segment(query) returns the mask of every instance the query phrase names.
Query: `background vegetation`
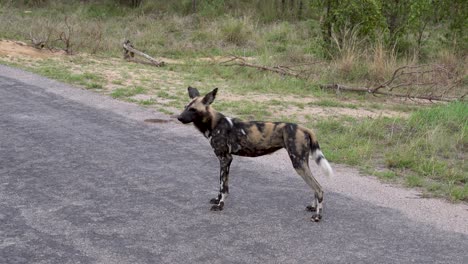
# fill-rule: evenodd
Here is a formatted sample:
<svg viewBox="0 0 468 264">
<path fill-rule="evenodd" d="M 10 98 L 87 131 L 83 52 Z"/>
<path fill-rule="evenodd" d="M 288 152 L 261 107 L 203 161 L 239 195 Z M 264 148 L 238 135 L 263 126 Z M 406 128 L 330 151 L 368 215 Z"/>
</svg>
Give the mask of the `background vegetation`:
<svg viewBox="0 0 468 264">
<path fill-rule="evenodd" d="M 50 77 L 80 85 L 98 91 L 104 91 L 115 98 L 135 102 L 170 113 L 171 108 L 181 108 L 186 100 L 184 90 L 180 88 L 190 84 L 224 87 L 228 94 L 241 98 L 234 102 L 227 100 L 216 102 L 219 109 L 244 118 L 281 119 L 301 122 L 316 128 L 327 156 L 331 161 L 359 166 L 367 172 L 384 179 L 423 189 L 425 194 L 445 197 L 455 201 L 468 201 L 468 168 L 465 161 L 468 148 L 468 104 L 462 100 L 446 104 L 421 104 L 411 101 L 400 103 L 389 102 L 363 94 L 337 94 L 319 89 L 320 84 L 340 83 L 356 87 L 374 87 L 391 78 L 396 69 L 407 66 L 435 65 L 445 75 L 422 68 L 422 72 L 429 72 L 424 81 L 406 78 L 403 82 L 415 83 L 410 89 L 418 89 L 418 83 L 429 81 L 439 84 L 431 89 L 439 89 L 454 79 L 458 85 L 449 92 L 459 95 L 468 93 L 467 61 L 468 49 L 468 1 L 458 0 L 323 0 L 183 0 L 177 1 L 151 0 L 0 0 L 0 38 L 26 41 L 39 47 L 66 50 L 68 54 L 93 54 L 93 59 L 74 56 L 60 62 L 49 60 L 28 63 L 28 69 Z M 227 57 L 232 55 L 248 58 L 260 65 L 307 66 L 298 69 L 307 73 L 309 78 L 301 79 L 240 67 L 227 67 L 205 62 L 205 58 Z M 135 46 L 149 54 L 175 62 L 164 68 L 117 63 L 113 58 L 122 56 L 122 42 L 129 38 Z M 389 109 L 407 114 L 402 116 L 365 118 L 345 116 L 321 118 L 312 112 L 297 116 L 312 107 L 334 109 Z M 252 101 L 252 94 L 277 95 L 263 101 Z M 157 102 L 147 98 L 140 100 L 134 96 L 151 93 L 162 100 Z M 109 69 L 117 71 L 119 75 L 108 82 L 104 73 Z M 296 109 L 297 114 L 277 114 L 273 109 Z M 290 96 L 311 98 L 306 102 Z M 165 89 L 159 83 L 172 83 Z M 14 65 L 25 65 L 24 60 Z"/>
<path fill-rule="evenodd" d="M 179 39 L 195 42 L 196 53 L 210 47 L 210 52 L 218 48 L 221 40 L 224 45 L 242 46 L 250 53 L 261 53 L 266 44 L 273 43 L 277 51 L 285 51 L 303 38 L 310 41 L 310 46 L 302 46 L 302 51 L 325 57 L 334 55 L 348 40 L 345 35 L 345 31 L 353 31 L 360 44 L 370 47 L 383 44 L 385 48 L 402 56 L 426 59 L 441 49 L 450 49 L 459 54 L 466 55 L 468 40 L 468 2 L 461 0 L 413 0 L 409 1 L 391 0 L 387 1 L 379 0 L 221 0 L 182 0 L 176 1 L 148 0 L 1 0 L 4 22 L 10 22 L 3 25 L 7 30 L 1 33 L 8 35 L 29 34 L 15 28 L 8 27 L 18 19 L 30 26 L 41 21 L 49 25 L 38 24 L 28 29 L 36 33 L 35 28 L 49 29 L 55 25 L 61 25 L 67 17 L 71 26 L 80 23 L 81 27 L 76 29 L 75 35 L 92 35 L 98 31 L 103 31 L 103 44 L 91 51 L 117 51 L 110 37 L 132 37 L 132 34 L 145 34 L 149 26 L 155 34 L 151 36 L 140 36 L 142 47 L 159 48 L 152 42 L 145 42 L 147 37 L 159 40 L 158 45 L 165 50 Z M 23 14 L 22 18 L 12 19 L 16 14 L 7 11 L 11 8 L 29 8 L 35 12 Z M 110 24 L 117 25 L 113 29 Z M 179 52 L 187 52 L 187 48 Z M 299 26 L 300 30 L 292 29 Z M 287 34 L 301 34 L 293 36 Z"/>
</svg>

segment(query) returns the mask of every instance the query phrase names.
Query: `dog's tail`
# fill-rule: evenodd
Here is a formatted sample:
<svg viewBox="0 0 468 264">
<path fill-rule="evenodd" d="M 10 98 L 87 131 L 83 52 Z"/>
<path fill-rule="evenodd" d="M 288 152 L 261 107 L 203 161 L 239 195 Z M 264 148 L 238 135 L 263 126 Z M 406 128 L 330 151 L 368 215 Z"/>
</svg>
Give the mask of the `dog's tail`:
<svg viewBox="0 0 468 264">
<path fill-rule="evenodd" d="M 326 175 L 330 177 L 333 176 L 333 171 L 328 161 L 324 156 L 320 148 L 315 148 L 317 149 L 312 149 L 312 157 L 319 166 L 324 172 Z"/>
<path fill-rule="evenodd" d="M 315 137 L 314 133 L 310 130 L 309 134 L 311 141 L 310 148 L 311 146 L 311 153 L 312 157 L 318 166 L 322 169 L 325 174 L 329 177 L 333 176 L 333 171 L 328 161 L 323 154 L 321 150 L 318 142 Z"/>
</svg>

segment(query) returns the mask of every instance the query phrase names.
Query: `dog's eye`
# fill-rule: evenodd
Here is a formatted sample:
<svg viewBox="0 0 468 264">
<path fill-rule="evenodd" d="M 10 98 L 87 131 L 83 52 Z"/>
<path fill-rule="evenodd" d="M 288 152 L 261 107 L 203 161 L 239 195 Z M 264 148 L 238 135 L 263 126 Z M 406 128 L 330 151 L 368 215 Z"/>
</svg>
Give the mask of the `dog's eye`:
<svg viewBox="0 0 468 264">
<path fill-rule="evenodd" d="M 194 108 L 191 108 L 187 111 L 193 112 L 197 112 L 196 111 Z"/>
</svg>

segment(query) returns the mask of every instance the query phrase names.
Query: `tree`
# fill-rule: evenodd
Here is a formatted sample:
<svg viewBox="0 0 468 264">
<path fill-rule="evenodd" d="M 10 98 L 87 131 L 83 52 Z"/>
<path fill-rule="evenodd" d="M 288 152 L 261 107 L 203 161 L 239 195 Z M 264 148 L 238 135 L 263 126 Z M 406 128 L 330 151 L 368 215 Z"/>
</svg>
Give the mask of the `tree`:
<svg viewBox="0 0 468 264">
<path fill-rule="evenodd" d="M 394 45 L 398 39 L 400 37 L 406 33 L 409 17 L 409 12 L 411 1 L 403 0 L 390 0 L 386 1 L 382 1 L 382 13 L 385 17 L 388 31 L 389 35 L 389 41 L 391 45 Z"/>
<path fill-rule="evenodd" d="M 465 52 L 468 48 L 468 38 L 467 34 L 468 22 L 468 1 L 462 0 L 442 0 L 440 5 L 444 11 L 444 18 L 448 24 L 449 34 L 448 38 L 452 41 L 455 46 L 459 48 Z"/>
<path fill-rule="evenodd" d="M 143 0 L 120 0 L 121 3 L 124 4 L 131 6 L 132 8 L 136 8 L 140 6 Z"/>
<path fill-rule="evenodd" d="M 331 42 L 332 32 L 338 32 L 346 29 L 359 27 L 359 36 L 369 36 L 370 38 L 374 38 L 375 34 L 386 26 L 385 19 L 381 12 L 381 4 L 379 0 L 363 0 L 359 1 L 353 0 L 326 0 L 324 1 L 313 1 L 313 5 L 323 9 L 324 13 L 322 21 L 322 35 L 325 44 L 329 46 Z"/>
</svg>

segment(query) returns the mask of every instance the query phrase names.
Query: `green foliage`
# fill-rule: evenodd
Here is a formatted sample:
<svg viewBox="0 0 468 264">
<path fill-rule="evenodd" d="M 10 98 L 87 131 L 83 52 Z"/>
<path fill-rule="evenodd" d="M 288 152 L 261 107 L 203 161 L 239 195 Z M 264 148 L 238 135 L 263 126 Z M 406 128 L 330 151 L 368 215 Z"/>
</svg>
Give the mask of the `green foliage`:
<svg viewBox="0 0 468 264">
<path fill-rule="evenodd" d="M 379 1 L 373 0 L 356 1 L 350 0 L 338 1 L 336 6 L 332 10 L 330 17 L 326 19 L 334 19 L 331 22 L 335 28 L 334 31 L 339 31 L 340 28 L 344 28 L 348 26 L 354 27 L 359 25 L 360 33 L 363 35 L 371 36 L 383 28 L 384 24 L 384 19 L 382 15 Z"/>
<path fill-rule="evenodd" d="M 82 14 L 87 18 L 98 19 L 110 18 L 115 17 L 123 17 L 127 14 L 129 10 L 124 6 L 114 5 L 116 4 L 101 3 L 97 2 L 97 3 L 85 5 L 82 6 L 81 9 Z"/>
<path fill-rule="evenodd" d="M 445 18 L 449 25 L 449 30 L 448 38 L 452 40 L 455 45 L 455 47 L 462 51 L 466 52 L 468 48 L 468 35 L 467 31 L 468 25 L 468 1 L 462 0 L 456 0 L 450 1 L 446 0 L 448 1 L 443 1 L 444 5 L 442 9 L 447 11 Z"/>
<path fill-rule="evenodd" d="M 322 21 L 322 33 L 324 41 L 324 45 L 329 49 L 333 32 L 341 32 L 350 28 L 358 27 L 360 35 L 368 38 L 372 41 L 374 41 L 376 34 L 385 36 L 389 47 L 397 47 L 397 51 L 402 52 L 408 52 L 412 48 L 420 53 L 430 34 L 428 30 L 435 24 L 442 24 L 447 25 L 448 29 L 446 39 L 451 41 L 447 44 L 453 45 L 460 50 L 466 51 L 468 44 L 468 37 L 465 31 L 468 26 L 468 1 L 460 0 L 451 1 L 449 0 L 414 0 L 410 1 L 390 0 L 386 1 L 380 0 L 367 0 L 363 1 L 349 0 L 341 1 L 335 0 L 317 1 L 319 0 L 312 1 L 312 6 L 318 8 L 325 10 L 321 15 L 325 17 Z"/>
<path fill-rule="evenodd" d="M 315 5 L 320 8 L 325 8 L 325 17 L 322 24 L 322 32 L 324 43 L 330 48 L 331 41 L 333 32 L 342 32 L 351 29 L 358 28 L 359 37 L 366 36 L 374 39 L 376 33 L 381 32 L 385 25 L 385 20 L 382 14 L 380 1 L 376 0 L 365 0 L 361 1 L 347 0 L 342 1 L 334 0 L 329 0 L 325 1 L 314 1 Z M 341 42 L 340 38 L 337 42 Z"/>
<path fill-rule="evenodd" d="M 120 3 L 123 4 L 127 5 L 131 7 L 135 8 L 140 6 L 143 0 L 119 0 Z"/>
<path fill-rule="evenodd" d="M 192 52 L 207 52 L 220 54 L 223 45 L 247 48 L 244 52 L 254 54 L 269 51 L 288 55 L 314 54 L 320 57 L 336 58 L 336 54 L 349 40 L 345 32 L 354 32 L 353 37 L 357 42 L 354 51 L 373 47 L 375 41 L 384 41 L 388 50 L 395 50 L 400 56 L 417 54 L 420 59 L 431 59 L 428 55 L 444 48 L 453 49 L 462 55 L 468 51 L 468 35 L 465 30 L 468 26 L 468 1 L 458 0 L 414 0 L 410 1 L 392 0 L 346 0 L 342 1 L 334 0 L 231 0 L 197 1 L 187 0 L 175 1 L 153 0 L 95 0 L 91 1 L 69 0 L 0 0 L 2 21 L 0 23 L 7 26 L 0 32 L 0 37 L 15 38 L 28 36 L 31 30 L 40 36 L 52 31 L 51 39 L 58 39 L 59 32 L 64 31 L 64 18 L 68 16 L 68 22 L 73 28 L 72 44 L 76 53 L 83 49 L 93 53 L 114 51 L 115 42 L 128 38 L 135 38 L 135 43 L 149 52 L 153 52 L 163 55 L 179 56 Z M 60 42 L 55 41 L 55 46 L 60 46 Z M 353 76 L 362 77 L 359 72 Z M 304 30 L 306 24 L 309 28 Z"/>
</svg>

